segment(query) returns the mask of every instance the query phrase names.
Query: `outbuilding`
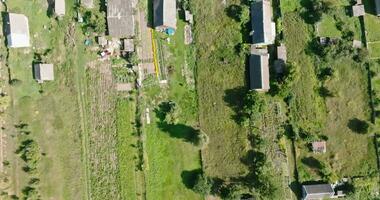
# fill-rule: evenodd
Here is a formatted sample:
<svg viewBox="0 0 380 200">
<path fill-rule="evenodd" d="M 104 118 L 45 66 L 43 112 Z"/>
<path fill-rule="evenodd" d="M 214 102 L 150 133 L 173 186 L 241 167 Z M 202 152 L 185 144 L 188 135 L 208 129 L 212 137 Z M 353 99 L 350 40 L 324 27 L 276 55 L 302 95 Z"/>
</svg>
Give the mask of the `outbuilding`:
<svg viewBox="0 0 380 200">
<path fill-rule="evenodd" d="M 59 17 L 61 17 L 65 15 L 65 0 L 54 0 L 54 8 L 55 14 Z"/>
<path fill-rule="evenodd" d="M 326 141 L 316 141 L 312 143 L 312 149 L 314 153 L 326 153 Z"/>
<path fill-rule="evenodd" d="M 127 52 L 134 52 L 134 44 L 133 39 L 124 39 L 123 42 L 123 50 Z"/>
<path fill-rule="evenodd" d="M 335 193 L 333 188 L 331 184 L 315 184 L 313 185 L 303 185 L 302 188 L 302 192 L 303 200 L 317 200 L 328 199 L 333 197 Z"/>
<path fill-rule="evenodd" d="M 267 53 L 258 53 L 256 54 L 252 54 L 250 55 L 249 64 L 249 77 L 250 81 L 249 85 L 251 90 L 255 90 L 261 92 L 266 92 L 270 89 L 269 74 L 269 54 Z"/>
<path fill-rule="evenodd" d="M 360 4 L 359 4 L 352 6 L 353 17 L 354 16 L 356 17 L 363 16 L 365 15 L 365 10 L 364 5 Z"/>
<path fill-rule="evenodd" d="M 49 64 L 37 63 L 38 64 L 34 64 L 33 69 L 34 67 L 34 77 L 39 83 L 43 83 L 45 81 L 50 81 L 54 80 L 54 71 L 53 64 Z"/>
<path fill-rule="evenodd" d="M 107 14 L 108 34 L 111 36 L 117 38 L 129 38 L 134 36 L 135 34 L 135 26 L 133 10 L 132 0 L 108 0 L 107 5 Z"/>
<path fill-rule="evenodd" d="M 7 20 L 7 23 L 4 23 L 5 27 L 5 31 L 7 36 L 7 41 L 8 47 L 13 48 L 25 47 L 29 47 L 30 46 L 30 42 L 29 27 L 28 19 L 25 15 L 21 14 L 9 13 L 6 16 Z"/>
<path fill-rule="evenodd" d="M 275 40 L 275 34 L 276 36 L 275 28 L 275 24 L 272 20 L 273 15 L 272 8 L 270 0 L 255 0 L 251 5 L 251 15 L 252 33 L 252 37 L 253 45 L 260 46 L 273 44 Z"/>
<path fill-rule="evenodd" d="M 154 13 L 153 17 L 154 27 L 156 30 L 166 32 L 171 35 L 172 33 L 173 35 L 177 27 L 177 19 L 176 12 L 177 14 L 176 4 L 176 0 L 153 0 L 153 9 Z"/>
</svg>

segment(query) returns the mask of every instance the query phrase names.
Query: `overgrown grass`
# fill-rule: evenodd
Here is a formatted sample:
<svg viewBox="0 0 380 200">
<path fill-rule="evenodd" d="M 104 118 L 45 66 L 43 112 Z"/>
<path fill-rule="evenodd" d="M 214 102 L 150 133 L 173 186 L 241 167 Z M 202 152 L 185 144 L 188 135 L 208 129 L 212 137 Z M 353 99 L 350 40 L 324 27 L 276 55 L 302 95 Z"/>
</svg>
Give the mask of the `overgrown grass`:
<svg viewBox="0 0 380 200">
<path fill-rule="evenodd" d="M 368 45 L 367 45 L 369 53 L 372 58 L 380 58 L 380 41 L 377 43 L 368 43 Z"/>
<path fill-rule="evenodd" d="M 122 199 L 137 199 L 136 192 L 136 174 L 137 164 L 136 160 L 138 155 L 137 152 L 137 139 L 135 127 L 135 114 L 136 106 L 134 100 L 130 100 L 122 98 L 119 98 L 117 104 L 116 111 L 117 109 L 117 132 L 118 138 L 117 149 L 119 161 L 119 175 L 121 190 L 121 195 Z"/>
<path fill-rule="evenodd" d="M 237 53 L 237 45 L 242 42 L 241 28 L 239 23 L 226 15 L 225 9 L 232 4 L 239 4 L 241 1 L 229 1 L 226 6 L 217 1 L 211 0 L 197 0 L 190 3 L 195 16 L 195 39 L 197 51 L 197 87 L 200 116 L 200 121 L 201 131 L 208 136 L 208 144 L 202 151 L 202 155 L 205 172 L 208 176 L 222 178 L 239 176 L 246 173 L 247 169 L 241 161 L 241 157 L 245 155 L 247 148 L 247 130 L 238 125 L 235 120 L 236 110 L 242 105 L 242 101 L 244 94 L 245 80 L 245 56 L 239 56 Z"/>
</svg>

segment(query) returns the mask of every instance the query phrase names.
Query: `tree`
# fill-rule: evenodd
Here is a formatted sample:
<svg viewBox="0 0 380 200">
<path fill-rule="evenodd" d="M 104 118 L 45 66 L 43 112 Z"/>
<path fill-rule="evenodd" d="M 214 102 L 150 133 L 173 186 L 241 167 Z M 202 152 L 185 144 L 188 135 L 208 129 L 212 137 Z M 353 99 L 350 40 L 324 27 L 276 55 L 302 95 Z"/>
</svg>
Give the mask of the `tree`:
<svg viewBox="0 0 380 200">
<path fill-rule="evenodd" d="M 213 184 L 213 183 L 212 179 L 209 178 L 204 176 L 203 174 L 199 174 L 197 178 L 196 182 L 193 188 L 194 191 L 205 196 L 209 194 L 210 194 Z"/>
<path fill-rule="evenodd" d="M 41 157 L 40 148 L 37 143 L 34 140 L 28 139 L 24 141 L 23 141 L 17 151 L 17 153 L 19 153 L 21 158 L 26 162 L 26 165 L 25 170 L 29 172 L 33 172 L 37 167 L 38 161 L 39 161 Z"/>
<path fill-rule="evenodd" d="M 264 105 L 264 99 L 260 96 L 258 92 L 252 90 L 248 92 L 244 100 L 245 104 L 243 108 L 243 125 L 247 126 L 248 125 L 259 117 Z"/>
</svg>

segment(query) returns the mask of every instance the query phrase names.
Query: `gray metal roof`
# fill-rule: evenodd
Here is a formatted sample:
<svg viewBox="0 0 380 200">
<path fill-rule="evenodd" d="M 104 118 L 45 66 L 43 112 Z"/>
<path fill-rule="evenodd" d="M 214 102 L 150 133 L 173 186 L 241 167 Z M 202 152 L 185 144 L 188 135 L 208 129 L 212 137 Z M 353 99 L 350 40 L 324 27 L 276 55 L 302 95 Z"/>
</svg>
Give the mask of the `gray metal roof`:
<svg viewBox="0 0 380 200">
<path fill-rule="evenodd" d="M 132 4 L 132 0 L 108 0 L 107 7 L 107 16 L 108 32 L 110 36 L 119 38 L 128 37 L 133 37 L 135 34 L 135 27 L 133 11 Z"/>
<path fill-rule="evenodd" d="M 270 88 L 269 83 L 269 54 L 265 54 L 259 55 L 251 54 L 249 62 L 249 77 L 250 81 L 249 86 L 250 84 L 250 89 L 257 90 L 267 91 Z"/>
<path fill-rule="evenodd" d="M 303 185 L 302 187 L 304 194 L 304 199 L 318 199 L 329 198 L 334 195 L 334 191 L 331 185 L 332 184 L 316 184 L 314 185 Z"/>
<path fill-rule="evenodd" d="M 255 0 L 251 5 L 251 22 L 253 34 L 252 33 L 252 38 L 253 44 L 264 43 L 273 43 L 273 42 L 275 35 L 273 28 L 272 15 L 272 9 L 271 4 L 269 0 Z"/>
<path fill-rule="evenodd" d="M 176 0 L 153 0 L 153 8 L 154 14 L 153 19 L 154 27 L 157 28 L 163 27 L 164 28 L 171 28 L 176 29 L 176 25 L 177 19 L 176 15 L 177 11 L 176 6 Z"/>
</svg>

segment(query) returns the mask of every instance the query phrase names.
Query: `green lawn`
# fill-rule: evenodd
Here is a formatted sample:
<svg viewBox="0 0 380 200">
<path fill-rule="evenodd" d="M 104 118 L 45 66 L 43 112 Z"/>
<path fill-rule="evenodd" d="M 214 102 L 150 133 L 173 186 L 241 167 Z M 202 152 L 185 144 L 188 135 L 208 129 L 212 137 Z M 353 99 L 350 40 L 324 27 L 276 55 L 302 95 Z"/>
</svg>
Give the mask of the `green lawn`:
<svg viewBox="0 0 380 200">
<path fill-rule="evenodd" d="M 380 41 L 379 41 L 375 43 L 368 43 L 367 48 L 368 46 L 369 55 L 370 53 L 371 58 L 380 58 Z"/>
<path fill-rule="evenodd" d="M 341 37 L 341 32 L 337 29 L 336 24 L 336 23 L 333 17 L 329 15 L 324 15 L 322 19 L 322 20 L 318 26 L 319 26 L 319 35 L 323 37 Z"/>
<path fill-rule="evenodd" d="M 67 9 L 68 15 L 64 20 L 58 23 L 53 19 L 47 17 L 46 12 L 47 6 L 46 2 L 32 1 L 25 2 L 17 0 L 7 2 L 9 11 L 24 14 L 29 18 L 31 41 L 34 49 L 10 49 L 8 62 L 12 79 L 17 79 L 21 81 L 19 85 L 11 87 L 10 93 L 12 100 L 12 105 L 8 111 L 9 115 L 8 134 L 13 134 L 15 130 L 13 125 L 22 122 L 29 124 L 30 137 L 36 140 L 44 154 L 39 164 L 37 177 L 41 180 L 39 190 L 42 199 L 85 199 L 84 177 L 81 159 L 80 119 L 79 117 L 75 74 L 77 60 L 81 59 L 80 55 L 66 57 L 69 53 L 64 45 L 64 35 L 67 31 L 68 23 L 73 13 L 71 7 Z M 41 53 L 48 48 L 52 50 L 44 61 L 53 63 L 55 68 L 55 80 L 39 85 L 32 77 L 32 65 L 34 52 Z M 17 183 L 13 187 L 13 191 L 21 198 L 21 191 L 26 185 L 29 179 L 26 173 L 22 172 L 23 162 L 19 160 L 15 154 L 10 153 L 12 172 L 12 182 Z M 14 148 L 8 150 L 14 152 L 20 140 L 27 136 L 19 136 L 10 142 Z M 73 1 L 66 1 L 66 5 L 73 5 Z"/>
<path fill-rule="evenodd" d="M 191 51 L 191 47 L 185 46 L 183 42 L 184 38 L 183 32 L 184 22 L 178 21 L 176 34 L 170 37 L 169 45 L 162 37 L 167 37 L 162 34 L 157 34 L 157 39 L 161 41 L 165 64 L 162 68 L 166 68 L 168 72 L 168 84 L 160 87 L 156 81 L 150 80 L 145 82 L 144 97 L 144 103 L 142 115 L 146 123 L 146 117 L 145 108 L 149 108 L 151 124 L 145 124 L 143 131 L 145 135 L 145 142 L 144 146 L 146 154 L 145 159 L 146 193 L 147 199 L 166 199 L 170 198 L 179 199 L 201 199 L 201 196 L 191 190 L 191 186 L 197 173 L 201 170 L 200 151 L 199 145 L 193 143 L 190 138 L 196 137 L 196 129 L 198 125 L 197 119 L 198 113 L 196 94 L 192 86 L 188 84 L 182 71 L 192 69 Z M 177 122 L 171 125 L 163 124 L 155 112 L 161 102 L 170 100 L 175 102 L 177 107 L 180 111 Z M 185 61 L 190 65 L 186 66 Z"/>
<path fill-rule="evenodd" d="M 130 100 L 119 97 L 116 109 L 117 111 L 117 120 L 118 146 L 119 170 L 119 174 L 121 189 L 121 193 L 122 199 L 137 199 L 136 193 L 137 181 L 136 175 L 137 155 L 137 150 L 136 146 L 137 142 L 136 132 L 134 129 L 135 118 L 135 114 L 136 106 L 134 100 Z"/>
</svg>

